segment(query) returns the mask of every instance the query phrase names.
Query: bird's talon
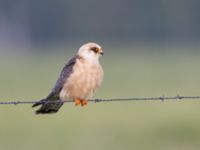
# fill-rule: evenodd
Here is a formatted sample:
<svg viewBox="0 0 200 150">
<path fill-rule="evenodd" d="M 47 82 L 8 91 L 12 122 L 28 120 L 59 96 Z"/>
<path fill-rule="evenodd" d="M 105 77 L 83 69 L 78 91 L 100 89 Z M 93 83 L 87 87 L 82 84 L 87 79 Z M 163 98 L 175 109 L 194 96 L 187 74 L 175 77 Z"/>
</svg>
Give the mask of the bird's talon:
<svg viewBox="0 0 200 150">
<path fill-rule="evenodd" d="M 83 106 L 87 105 L 88 101 L 89 100 L 82 100 L 81 102 L 81 106 Z"/>
<path fill-rule="evenodd" d="M 77 106 L 81 104 L 82 106 L 82 100 L 78 99 L 75 99 L 74 104 L 75 102 L 75 106 Z"/>
</svg>

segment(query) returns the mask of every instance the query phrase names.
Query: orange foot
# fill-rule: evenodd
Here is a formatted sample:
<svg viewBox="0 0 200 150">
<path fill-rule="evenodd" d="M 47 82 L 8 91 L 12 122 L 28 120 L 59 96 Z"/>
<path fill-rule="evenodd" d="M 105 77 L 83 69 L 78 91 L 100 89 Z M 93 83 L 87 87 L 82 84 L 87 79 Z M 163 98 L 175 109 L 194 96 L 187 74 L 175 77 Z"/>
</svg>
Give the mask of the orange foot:
<svg viewBox="0 0 200 150">
<path fill-rule="evenodd" d="M 83 106 L 87 105 L 88 101 L 89 100 L 82 100 L 81 102 L 81 106 Z"/>
<path fill-rule="evenodd" d="M 82 105 L 82 100 L 78 99 L 75 99 L 74 101 L 76 106 L 80 105 L 81 103 Z"/>
<path fill-rule="evenodd" d="M 75 102 L 74 100 L 76 106 L 80 105 L 80 103 L 82 107 L 83 106 L 87 105 L 88 101 L 89 100 L 76 99 L 75 98 Z"/>
</svg>

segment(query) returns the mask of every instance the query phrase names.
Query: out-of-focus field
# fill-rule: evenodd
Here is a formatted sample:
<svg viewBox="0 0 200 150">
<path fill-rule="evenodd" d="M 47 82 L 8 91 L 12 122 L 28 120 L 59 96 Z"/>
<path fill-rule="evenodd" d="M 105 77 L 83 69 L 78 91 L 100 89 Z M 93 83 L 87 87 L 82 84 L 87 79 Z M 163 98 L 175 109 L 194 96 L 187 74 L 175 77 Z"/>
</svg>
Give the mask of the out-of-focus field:
<svg viewBox="0 0 200 150">
<path fill-rule="evenodd" d="M 0 150 L 56 150 L 103 150 L 134 150 L 200 150 L 200 100 L 186 100 L 184 101 L 167 101 L 163 102 L 155 101 L 144 101 L 99 103 L 95 104 L 91 103 L 86 107 L 76 107 L 71 103 L 65 104 L 57 114 L 53 115 L 35 115 L 31 105 L 20 105 L 16 106 L 8 105 L 0 105 Z M 154 97 L 164 95 L 168 96 L 183 95 L 200 95 L 200 52 L 198 52 L 199 47 L 167 47 L 164 51 L 159 52 L 160 47 L 140 47 L 126 48 L 122 46 L 117 49 L 106 47 L 105 54 L 101 61 L 105 71 L 105 78 L 102 86 L 95 95 L 96 98 L 117 98 L 140 97 Z M 46 53 L 39 52 L 35 53 L 20 53 L 4 52 L 8 50 L 1 48 L 0 55 L 0 101 L 25 100 L 35 100 L 40 99 L 46 96 L 55 82 L 61 69 L 66 61 L 73 55 L 74 51 L 68 51 L 58 47 L 56 52 Z"/>
</svg>

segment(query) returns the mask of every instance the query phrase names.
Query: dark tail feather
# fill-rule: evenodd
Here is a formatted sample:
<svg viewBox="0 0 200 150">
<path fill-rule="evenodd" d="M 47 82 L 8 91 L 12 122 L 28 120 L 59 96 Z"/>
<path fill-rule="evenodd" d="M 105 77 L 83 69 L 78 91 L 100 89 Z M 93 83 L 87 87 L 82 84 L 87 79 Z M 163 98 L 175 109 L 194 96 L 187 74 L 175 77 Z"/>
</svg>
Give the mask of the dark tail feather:
<svg viewBox="0 0 200 150">
<path fill-rule="evenodd" d="M 56 113 L 61 107 L 64 103 L 62 100 L 52 100 L 44 99 L 34 104 L 32 107 L 34 107 L 42 105 L 35 113 L 38 114 L 49 114 Z"/>
</svg>

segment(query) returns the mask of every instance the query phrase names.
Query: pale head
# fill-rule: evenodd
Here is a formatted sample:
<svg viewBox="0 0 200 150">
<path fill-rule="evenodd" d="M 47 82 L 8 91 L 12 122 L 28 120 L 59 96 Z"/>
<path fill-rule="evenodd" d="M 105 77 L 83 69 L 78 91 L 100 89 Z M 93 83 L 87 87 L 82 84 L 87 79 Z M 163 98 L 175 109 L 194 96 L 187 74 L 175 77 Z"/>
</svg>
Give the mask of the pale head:
<svg viewBox="0 0 200 150">
<path fill-rule="evenodd" d="M 78 55 L 84 59 L 90 61 L 98 62 L 99 61 L 99 57 L 103 55 L 103 51 L 100 45 L 99 45 L 95 43 L 89 42 L 91 43 L 87 43 L 81 46 L 78 51 Z"/>
</svg>

